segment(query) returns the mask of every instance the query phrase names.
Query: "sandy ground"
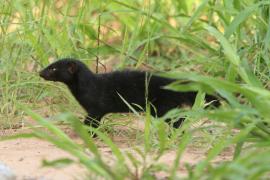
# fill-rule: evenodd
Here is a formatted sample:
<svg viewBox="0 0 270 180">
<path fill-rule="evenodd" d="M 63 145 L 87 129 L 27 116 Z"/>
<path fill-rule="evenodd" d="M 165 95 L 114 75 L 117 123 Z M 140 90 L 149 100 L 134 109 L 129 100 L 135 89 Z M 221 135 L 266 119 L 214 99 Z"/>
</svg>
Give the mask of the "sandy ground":
<svg viewBox="0 0 270 180">
<path fill-rule="evenodd" d="M 46 167 L 42 167 L 41 163 L 43 159 L 49 160 L 53 160 L 66 157 L 72 158 L 69 154 L 59 149 L 53 145 L 49 143 L 35 138 L 29 139 L 20 139 L 5 141 L 0 141 L 0 162 L 11 168 L 16 175 L 18 180 L 60 180 L 81 179 L 84 177 L 86 170 L 82 167 L 76 164 L 62 168 L 58 169 Z M 205 151 L 193 148 L 187 148 L 182 157 L 180 162 L 180 166 L 178 172 L 181 176 L 185 176 L 187 174 L 186 170 L 183 165 L 187 163 L 191 165 L 194 165 L 205 157 Z M 128 143 L 129 139 L 120 136 L 118 137 L 113 137 L 113 141 L 124 151 L 128 151 L 132 152 L 133 150 Z M 161 157 L 159 161 L 169 166 L 173 165 L 174 160 L 177 153 L 173 151 L 169 151 Z M 229 160 L 232 156 L 232 151 L 228 149 L 228 152 L 225 152 L 218 157 L 217 161 Z M 99 145 L 99 150 L 107 157 L 111 157 L 111 151 L 106 146 Z M 161 173 L 156 175 L 162 178 L 166 179 L 166 175 Z M 69 135 L 76 141 L 76 137 L 72 131 Z M 21 130 L 15 130 L 18 132 Z"/>
<path fill-rule="evenodd" d="M 0 161 L 12 169 L 12 170 L 16 175 L 18 179 L 41 179 L 45 180 L 46 179 L 50 180 L 53 179 L 57 180 L 64 179 L 68 180 L 71 179 L 75 179 L 75 177 L 80 177 L 80 174 L 83 173 L 83 169 L 77 165 L 72 165 L 64 168 L 58 169 L 43 167 L 41 165 L 43 159 L 50 160 L 54 160 L 58 158 L 70 157 L 70 155 L 63 151 L 57 148 L 53 145 L 47 142 L 36 139 L 18 139 L 15 140 L 0 142 Z"/>
<path fill-rule="evenodd" d="M 1 162 L 11 168 L 19 179 L 23 179 L 27 180 L 31 179 L 54 180 L 67 179 L 65 180 L 74 179 L 80 179 L 82 173 L 84 173 L 84 169 L 78 165 L 73 165 L 58 169 L 45 167 L 40 166 L 43 159 L 50 160 L 54 160 L 58 158 L 71 157 L 70 155 L 63 151 L 57 148 L 53 145 L 47 142 L 36 139 L 18 139 L 15 140 L 0 142 L 0 158 Z M 191 164 L 195 164 L 205 156 L 201 152 L 197 152 L 192 150 L 187 150 L 189 151 L 185 152 L 181 161 L 182 164 L 187 163 Z M 175 157 L 175 152 L 172 151 L 167 153 L 159 160 L 169 165 L 173 164 Z M 186 173 L 184 167 L 179 169 L 185 176 Z M 104 153 L 106 153 L 106 149 L 104 149 Z M 125 151 L 130 150 L 126 148 Z M 164 174 L 159 176 L 165 176 Z"/>
</svg>

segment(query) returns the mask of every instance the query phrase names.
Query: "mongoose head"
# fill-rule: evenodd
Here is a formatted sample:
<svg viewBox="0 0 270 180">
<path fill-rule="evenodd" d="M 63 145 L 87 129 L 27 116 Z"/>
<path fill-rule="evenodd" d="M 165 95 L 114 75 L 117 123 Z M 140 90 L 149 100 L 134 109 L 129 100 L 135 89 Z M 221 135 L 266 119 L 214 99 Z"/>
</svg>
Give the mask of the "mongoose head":
<svg viewBox="0 0 270 180">
<path fill-rule="evenodd" d="M 83 65 L 80 61 L 73 59 L 69 59 L 65 58 L 67 59 L 61 59 L 51 64 L 42 70 L 40 71 L 39 75 L 46 80 L 51 81 L 53 81 L 67 83 L 71 82 L 78 71 L 79 67 Z"/>
</svg>

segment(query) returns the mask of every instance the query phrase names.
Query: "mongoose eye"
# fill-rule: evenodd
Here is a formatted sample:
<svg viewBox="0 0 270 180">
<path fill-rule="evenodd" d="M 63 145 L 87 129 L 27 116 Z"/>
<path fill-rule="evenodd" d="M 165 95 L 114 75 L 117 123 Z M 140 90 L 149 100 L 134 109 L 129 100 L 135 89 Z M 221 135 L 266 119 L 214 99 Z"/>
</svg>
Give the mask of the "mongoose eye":
<svg viewBox="0 0 270 180">
<path fill-rule="evenodd" d="M 54 68 L 50 68 L 50 70 L 49 68 L 50 72 L 54 72 L 58 69 Z"/>
<path fill-rule="evenodd" d="M 55 68 L 50 68 L 49 71 L 51 73 L 56 72 L 58 70 Z"/>
</svg>

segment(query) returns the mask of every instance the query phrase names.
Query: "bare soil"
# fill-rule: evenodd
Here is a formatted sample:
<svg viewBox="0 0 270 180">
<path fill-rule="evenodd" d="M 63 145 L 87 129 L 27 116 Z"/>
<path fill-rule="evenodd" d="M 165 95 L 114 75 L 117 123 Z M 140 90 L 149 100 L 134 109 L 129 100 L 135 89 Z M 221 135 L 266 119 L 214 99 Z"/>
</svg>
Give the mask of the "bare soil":
<svg viewBox="0 0 270 180">
<path fill-rule="evenodd" d="M 0 141 L 0 163 L 3 163 L 12 169 L 12 170 L 16 175 L 18 180 L 33 180 L 37 179 L 48 180 L 59 180 L 63 179 L 67 180 L 72 179 L 81 179 L 85 177 L 86 171 L 85 169 L 77 164 L 73 164 L 67 167 L 59 168 L 42 167 L 42 160 L 55 160 L 59 158 L 63 158 L 67 157 L 72 158 L 69 154 L 53 145 L 49 143 L 35 138 L 29 139 L 20 139 L 5 141 Z M 186 163 L 190 164 L 191 166 L 194 165 L 204 158 L 206 151 L 199 148 L 189 147 L 184 153 L 181 159 L 180 163 L 180 167 L 177 173 L 181 176 L 188 175 L 184 165 Z M 120 134 L 112 137 L 113 141 L 124 151 L 128 151 L 133 152 L 133 149 L 130 145 L 130 137 Z M 169 166 L 172 166 L 176 155 L 176 151 L 170 150 L 161 157 L 159 161 Z M 218 162 L 226 160 L 230 160 L 232 157 L 232 151 L 229 147 L 227 151 L 218 156 L 218 157 L 214 162 Z M 108 159 L 112 159 L 112 154 L 109 148 L 103 145 L 99 142 L 97 142 L 99 149 Z M 21 129 L 16 129 L 14 130 L 10 129 L 0 134 L 4 135 L 8 135 L 20 132 L 30 131 L 29 130 Z M 70 137 L 76 141 L 79 140 L 75 133 L 69 130 L 65 130 Z M 156 175 L 162 179 L 166 179 L 166 174 L 161 173 Z M 142 124 L 138 123 L 136 124 L 138 129 L 142 128 Z"/>
</svg>

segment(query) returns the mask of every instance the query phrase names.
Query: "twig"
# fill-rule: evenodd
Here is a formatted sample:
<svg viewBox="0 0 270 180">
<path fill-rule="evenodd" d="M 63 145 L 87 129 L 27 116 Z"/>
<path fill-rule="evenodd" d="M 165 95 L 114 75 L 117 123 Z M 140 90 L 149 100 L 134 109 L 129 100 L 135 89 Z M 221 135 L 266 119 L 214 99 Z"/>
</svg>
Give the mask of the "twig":
<svg viewBox="0 0 270 180">
<path fill-rule="evenodd" d="M 98 32 L 97 37 L 98 35 L 97 40 L 97 48 L 96 63 L 96 73 L 98 73 L 99 58 L 99 54 L 100 40 L 100 24 L 101 14 L 99 14 L 98 19 Z M 106 71 L 106 68 L 105 69 Z"/>
<path fill-rule="evenodd" d="M 97 58 L 95 59 L 99 59 L 99 57 L 98 56 L 87 49 L 80 46 L 77 48 L 82 49 L 86 51 L 90 54 L 91 54 Z M 97 61 L 98 63 L 99 64 L 103 67 L 105 72 L 107 71 L 106 66 L 102 63 L 99 61 Z"/>
</svg>

